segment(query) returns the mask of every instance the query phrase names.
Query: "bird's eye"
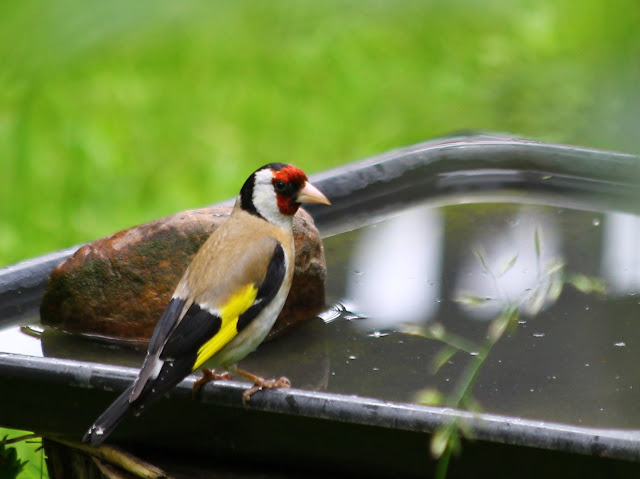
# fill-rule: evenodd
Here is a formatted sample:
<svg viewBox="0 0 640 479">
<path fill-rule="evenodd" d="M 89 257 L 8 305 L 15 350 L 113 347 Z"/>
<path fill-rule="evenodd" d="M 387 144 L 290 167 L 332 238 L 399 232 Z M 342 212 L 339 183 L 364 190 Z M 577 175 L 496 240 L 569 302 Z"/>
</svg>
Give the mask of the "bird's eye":
<svg viewBox="0 0 640 479">
<path fill-rule="evenodd" d="M 284 181 L 280 180 L 276 180 L 274 183 L 274 187 L 276 191 L 280 193 L 285 191 L 286 187 L 286 183 Z"/>
</svg>

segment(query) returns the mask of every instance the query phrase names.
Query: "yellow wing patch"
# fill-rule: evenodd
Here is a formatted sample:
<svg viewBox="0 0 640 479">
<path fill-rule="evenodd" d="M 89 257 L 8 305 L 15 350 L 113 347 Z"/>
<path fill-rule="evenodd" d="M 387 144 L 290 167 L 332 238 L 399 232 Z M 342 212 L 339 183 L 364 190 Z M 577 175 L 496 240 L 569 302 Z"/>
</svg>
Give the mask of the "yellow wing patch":
<svg viewBox="0 0 640 479">
<path fill-rule="evenodd" d="M 239 316 L 247 310 L 254 302 L 257 296 L 258 289 L 253 284 L 249 284 L 231 297 L 229 301 L 220 309 L 221 325 L 220 330 L 208 341 L 199 349 L 197 357 L 193 367 L 193 371 L 197 369 L 216 353 L 232 340 L 237 335 L 237 324 Z"/>
</svg>

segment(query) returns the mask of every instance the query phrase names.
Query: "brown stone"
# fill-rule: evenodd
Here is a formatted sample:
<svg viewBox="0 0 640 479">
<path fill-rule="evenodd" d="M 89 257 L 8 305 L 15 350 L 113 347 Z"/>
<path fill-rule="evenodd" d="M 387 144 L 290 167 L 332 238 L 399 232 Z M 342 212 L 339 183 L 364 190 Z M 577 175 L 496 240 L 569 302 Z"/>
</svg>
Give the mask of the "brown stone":
<svg viewBox="0 0 640 479">
<path fill-rule="evenodd" d="M 141 343 L 148 342 L 157 322 L 169 301 L 180 278 L 200 246 L 208 237 L 230 215 L 231 207 L 219 206 L 183 212 L 119 232 L 81 247 L 76 253 L 59 264 L 50 276 L 41 305 L 41 323 L 67 332 L 93 335 L 114 339 L 123 339 Z M 270 335 L 277 335 L 294 325 L 312 317 L 324 307 L 324 285 L 326 277 L 326 267 L 321 239 L 310 215 L 301 209 L 294 218 L 294 232 L 296 255 L 294 279 L 289 297 Z"/>
</svg>

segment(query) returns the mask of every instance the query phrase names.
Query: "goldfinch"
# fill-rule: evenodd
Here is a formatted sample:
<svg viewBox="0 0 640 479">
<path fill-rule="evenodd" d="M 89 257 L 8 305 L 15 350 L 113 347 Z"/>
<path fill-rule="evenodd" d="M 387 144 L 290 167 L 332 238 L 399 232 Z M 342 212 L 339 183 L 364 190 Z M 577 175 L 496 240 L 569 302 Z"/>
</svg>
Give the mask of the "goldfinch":
<svg viewBox="0 0 640 479">
<path fill-rule="evenodd" d="M 309 182 L 303 171 L 291 165 L 273 163 L 256 170 L 244 183 L 230 217 L 204 243 L 185 272 L 152 335 L 146 356 L 137 379 L 93 424 L 82 440 L 98 446 L 108 437 L 130 409 L 138 415 L 151 403 L 163 395 L 188 375 L 208 362 L 217 368 L 242 374 L 256 383 L 243 398 L 263 387 L 289 387 L 286 378 L 267 381 L 237 369 L 235 364 L 258 346 L 269 332 L 283 307 L 292 283 L 295 255 L 291 221 L 301 203 L 330 204 L 329 200 Z M 211 379 L 225 377 L 209 373 L 196 385 Z"/>
</svg>

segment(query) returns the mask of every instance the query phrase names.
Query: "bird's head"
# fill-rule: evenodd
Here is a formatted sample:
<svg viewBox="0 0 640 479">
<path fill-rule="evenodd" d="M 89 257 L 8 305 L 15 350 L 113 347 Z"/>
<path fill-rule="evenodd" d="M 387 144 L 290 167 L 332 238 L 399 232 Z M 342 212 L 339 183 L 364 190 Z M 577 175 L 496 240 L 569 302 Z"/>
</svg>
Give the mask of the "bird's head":
<svg viewBox="0 0 640 479">
<path fill-rule="evenodd" d="M 295 215 L 301 203 L 317 203 L 330 205 L 329 200 L 315 187 L 309 182 L 305 173 L 293 165 L 278 163 L 273 163 L 264 166 L 253 173 L 246 181 L 240 193 L 240 206 L 246 211 L 275 223 L 280 223 L 286 218 Z"/>
</svg>

